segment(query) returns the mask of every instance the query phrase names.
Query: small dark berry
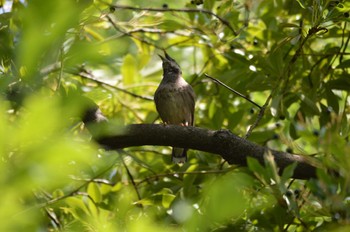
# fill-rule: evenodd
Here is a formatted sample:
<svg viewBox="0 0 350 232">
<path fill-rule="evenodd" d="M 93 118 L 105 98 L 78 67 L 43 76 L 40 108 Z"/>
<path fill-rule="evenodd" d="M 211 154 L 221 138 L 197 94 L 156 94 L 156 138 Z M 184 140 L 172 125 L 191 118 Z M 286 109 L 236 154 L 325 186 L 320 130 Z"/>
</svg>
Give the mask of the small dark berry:
<svg viewBox="0 0 350 232">
<path fill-rule="evenodd" d="M 281 120 L 285 120 L 285 116 L 284 115 L 280 115 L 279 118 Z"/>
<path fill-rule="evenodd" d="M 319 136 L 319 131 L 317 130 L 313 130 L 313 135 L 315 136 Z"/>
<path fill-rule="evenodd" d="M 251 108 L 250 110 L 250 114 L 254 114 L 255 112 L 254 108 Z"/>
<path fill-rule="evenodd" d="M 279 135 L 278 134 L 274 134 L 272 139 L 279 139 Z"/>
<path fill-rule="evenodd" d="M 115 7 L 111 6 L 110 9 L 109 7 L 110 13 L 114 13 L 115 11 Z"/>
<path fill-rule="evenodd" d="M 344 17 L 349 18 L 349 12 L 345 12 L 344 15 Z"/>
<path fill-rule="evenodd" d="M 203 4 L 203 0 L 200 0 L 196 2 L 196 5 L 200 5 Z"/>
<path fill-rule="evenodd" d="M 195 1 L 193 0 L 189 3 L 194 4 L 195 4 Z"/>
<path fill-rule="evenodd" d="M 276 122 L 275 125 L 277 128 L 281 127 L 281 123 L 280 122 Z"/>
<path fill-rule="evenodd" d="M 293 196 L 293 192 L 291 190 L 287 190 L 286 195 L 288 197 L 289 197 Z"/>
<path fill-rule="evenodd" d="M 298 189 L 295 189 L 294 192 L 296 198 L 299 198 L 300 196 L 300 192 L 302 192 Z"/>
<path fill-rule="evenodd" d="M 164 8 L 168 8 L 168 4 L 163 4 L 162 7 Z"/>
<path fill-rule="evenodd" d="M 288 153 L 293 153 L 293 149 L 289 147 L 286 149 L 287 154 Z"/>
</svg>

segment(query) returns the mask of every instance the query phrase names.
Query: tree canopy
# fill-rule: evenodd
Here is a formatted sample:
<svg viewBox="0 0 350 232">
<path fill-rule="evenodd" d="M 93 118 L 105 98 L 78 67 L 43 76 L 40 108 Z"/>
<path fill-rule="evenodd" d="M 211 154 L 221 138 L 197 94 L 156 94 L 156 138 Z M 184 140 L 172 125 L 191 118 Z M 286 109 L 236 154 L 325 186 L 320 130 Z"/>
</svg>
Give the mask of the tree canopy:
<svg viewBox="0 0 350 232">
<path fill-rule="evenodd" d="M 55 231 L 285 231 L 341 231 L 350 229 L 350 124 L 350 47 L 350 2 L 329 0 L 220 0 L 141 1 L 137 0 L 64 0 L 56 1 L 34 0 L 0 0 L 0 174 L 0 231 L 42 230 Z M 196 94 L 195 127 L 162 126 L 153 101 L 153 95 L 162 78 L 162 66 L 158 54 L 170 53 L 181 67 L 184 78 L 192 85 Z M 188 161 L 183 165 L 172 164 L 170 155 L 172 146 L 189 146 Z"/>
</svg>

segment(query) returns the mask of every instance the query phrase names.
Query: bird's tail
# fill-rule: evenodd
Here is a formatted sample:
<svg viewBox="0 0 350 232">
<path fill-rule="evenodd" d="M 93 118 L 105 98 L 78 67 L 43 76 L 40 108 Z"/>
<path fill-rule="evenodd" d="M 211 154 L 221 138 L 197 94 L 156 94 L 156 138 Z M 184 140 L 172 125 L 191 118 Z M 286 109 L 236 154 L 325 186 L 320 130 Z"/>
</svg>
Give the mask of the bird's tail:
<svg viewBox="0 0 350 232">
<path fill-rule="evenodd" d="M 187 149 L 183 148 L 181 148 L 173 147 L 172 154 L 172 161 L 176 164 L 181 163 L 185 163 L 187 160 Z"/>
</svg>

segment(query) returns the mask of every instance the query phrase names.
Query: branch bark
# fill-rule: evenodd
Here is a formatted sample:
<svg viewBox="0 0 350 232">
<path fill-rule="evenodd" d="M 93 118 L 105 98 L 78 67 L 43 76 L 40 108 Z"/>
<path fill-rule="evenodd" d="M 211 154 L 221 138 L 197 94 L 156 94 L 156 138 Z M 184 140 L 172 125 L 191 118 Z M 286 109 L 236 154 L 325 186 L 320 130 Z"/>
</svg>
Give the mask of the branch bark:
<svg viewBox="0 0 350 232">
<path fill-rule="evenodd" d="M 302 179 L 316 178 L 316 167 L 310 158 L 298 155 L 272 150 L 266 147 L 261 146 L 244 139 L 233 134 L 227 130 L 219 130 L 215 131 L 196 127 L 186 127 L 174 125 L 146 124 L 134 124 L 123 127 L 115 127 L 104 118 L 98 108 L 94 110 L 89 110 L 83 120 L 92 134 L 93 138 L 101 145 L 110 149 L 118 149 L 135 146 L 151 145 L 162 146 L 166 146 L 185 147 L 191 149 L 212 153 L 222 156 L 229 164 L 233 164 L 247 166 L 247 156 L 255 158 L 262 164 L 264 164 L 264 155 L 269 150 L 273 156 L 280 172 L 289 165 L 296 162 L 297 166 L 294 172 L 293 178 Z"/>
<path fill-rule="evenodd" d="M 273 150 L 263 146 L 254 143 L 235 135 L 227 130 L 219 130 L 215 131 L 191 126 L 186 127 L 174 125 L 148 124 L 134 124 L 123 127 L 117 127 L 108 121 L 94 102 L 89 99 L 85 99 L 87 107 L 85 114 L 82 119 L 85 124 L 92 135 L 93 139 L 101 145 L 109 149 L 118 149 L 135 146 L 151 145 L 183 147 L 187 148 L 211 153 L 219 155 L 230 164 L 247 166 L 247 157 L 252 157 L 258 160 L 262 164 L 264 164 L 264 155 L 269 151 L 273 156 L 276 163 L 279 168 L 280 173 L 288 166 L 293 163 L 297 163 L 297 167 L 294 171 L 293 178 L 300 179 L 308 179 L 316 177 L 316 160 L 309 157 Z"/>
</svg>

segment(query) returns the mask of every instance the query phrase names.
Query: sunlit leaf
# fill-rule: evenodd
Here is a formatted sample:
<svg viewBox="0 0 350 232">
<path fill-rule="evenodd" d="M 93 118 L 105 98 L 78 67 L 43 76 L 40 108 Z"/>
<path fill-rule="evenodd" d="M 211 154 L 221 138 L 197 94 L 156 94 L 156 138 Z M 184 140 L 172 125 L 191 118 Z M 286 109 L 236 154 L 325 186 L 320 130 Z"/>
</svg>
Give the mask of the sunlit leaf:
<svg viewBox="0 0 350 232">
<path fill-rule="evenodd" d="M 94 184 L 93 182 L 88 185 L 87 192 L 92 199 L 93 199 L 95 203 L 97 203 L 101 202 L 102 198 L 101 193 L 99 186 L 95 183 Z"/>
<path fill-rule="evenodd" d="M 131 54 L 129 54 L 124 57 L 123 64 L 121 70 L 121 72 L 123 76 L 123 81 L 125 85 L 129 85 L 135 83 L 137 83 L 137 81 L 139 78 L 139 77 L 136 60 Z"/>
<path fill-rule="evenodd" d="M 172 194 L 163 194 L 162 197 L 162 203 L 163 207 L 167 209 L 168 208 L 169 208 L 171 204 L 175 198 L 176 197 Z"/>
</svg>

